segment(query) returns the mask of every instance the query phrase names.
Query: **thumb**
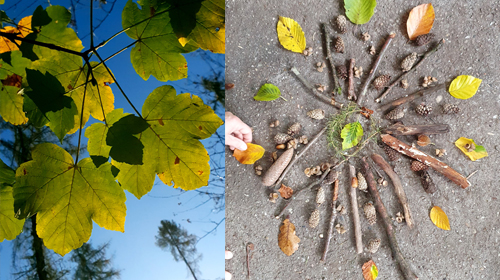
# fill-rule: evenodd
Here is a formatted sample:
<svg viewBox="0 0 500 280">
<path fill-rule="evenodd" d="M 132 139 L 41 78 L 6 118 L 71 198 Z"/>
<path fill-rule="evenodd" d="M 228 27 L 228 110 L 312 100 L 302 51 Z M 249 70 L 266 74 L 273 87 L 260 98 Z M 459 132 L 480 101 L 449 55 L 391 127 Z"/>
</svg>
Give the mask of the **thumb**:
<svg viewBox="0 0 500 280">
<path fill-rule="evenodd" d="M 246 143 L 239 139 L 235 137 L 230 135 L 226 135 L 226 145 L 232 146 L 233 147 L 239 150 L 244 151 L 248 148 L 247 147 Z"/>
</svg>

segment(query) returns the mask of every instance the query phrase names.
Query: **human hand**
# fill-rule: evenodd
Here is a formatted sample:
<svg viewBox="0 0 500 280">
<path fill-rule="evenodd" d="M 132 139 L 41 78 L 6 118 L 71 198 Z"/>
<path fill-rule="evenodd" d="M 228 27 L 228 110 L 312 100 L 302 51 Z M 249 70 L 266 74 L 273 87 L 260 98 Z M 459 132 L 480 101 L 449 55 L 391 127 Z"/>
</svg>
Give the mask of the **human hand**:
<svg viewBox="0 0 500 280">
<path fill-rule="evenodd" d="M 233 253 L 230 251 L 226 250 L 225 253 L 225 259 L 228 260 L 232 258 L 233 257 Z M 226 271 L 225 272 L 225 280 L 231 280 L 232 278 L 232 274 L 230 272 Z"/>
<path fill-rule="evenodd" d="M 246 143 L 252 142 L 252 131 L 250 127 L 240 120 L 240 119 L 230 112 L 225 112 L 225 144 L 228 145 L 231 150 L 237 149 L 243 151 L 247 149 Z"/>
</svg>

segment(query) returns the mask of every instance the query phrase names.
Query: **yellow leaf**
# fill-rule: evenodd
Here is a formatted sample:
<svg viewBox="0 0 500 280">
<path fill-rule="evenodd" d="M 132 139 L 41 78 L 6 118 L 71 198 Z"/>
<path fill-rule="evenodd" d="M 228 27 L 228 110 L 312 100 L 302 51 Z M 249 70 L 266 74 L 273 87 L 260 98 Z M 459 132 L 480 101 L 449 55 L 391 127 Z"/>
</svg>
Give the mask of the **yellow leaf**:
<svg viewBox="0 0 500 280">
<path fill-rule="evenodd" d="M 306 44 L 306 40 L 304 34 L 300 25 L 294 20 L 290 18 L 282 17 L 280 15 L 277 27 L 278 38 L 282 46 L 286 49 L 294 52 L 301 53 L 305 50 Z"/>
<path fill-rule="evenodd" d="M 476 145 L 475 141 L 464 137 L 460 137 L 455 143 L 456 146 L 473 161 L 475 161 L 478 159 L 488 156 L 487 152 L 483 146 Z"/>
<path fill-rule="evenodd" d="M 432 4 L 423 4 L 413 8 L 410 12 L 409 17 L 407 21 L 407 32 L 410 40 L 413 40 L 420 35 L 428 34 L 432 28 L 435 16 L 434 10 Z"/>
<path fill-rule="evenodd" d="M 440 207 L 436 206 L 435 206 L 431 209 L 430 216 L 431 220 L 437 227 L 442 229 L 445 230 L 450 230 L 450 226 L 448 218 L 446 214 Z"/>
<path fill-rule="evenodd" d="M 28 16 L 20 20 L 17 27 L 7 26 L 0 30 L 1 31 L 7 33 L 17 34 L 17 36 L 23 38 L 33 31 L 31 31 L 31 20 L 32 16 Z M 17 45 L 10 40 L 4 37 L 0 37 L 0 53 L 3 53 L 17 50 L 20 49 L 16 46 L 21 44 L 21 42 L 16 40 Z"/>
<path fill-rule="evenodd" d="M 454 97 L 460 99 L 466 99 L 470 98 L 475 95 L 482 81 L 483 80 L 467 75 L 461 75 L 454 79 L 450 85 L 449 89 L 449 93 Z"/>
<path fill-rule="evenodd" d="M 280 228 L 280 232 L 278 238 L 278 244 L 281 250 L 288 256 L 292 255 L 298 248 L 299 246 L 300 239 L 296 236 L 295 231 L 295 227 L 293 223 L 291 223 L 289 219 L 285 219 L 282 226 Z"/>
<path fill-rule="evenodd" d="M 243 151 L 236 149 L 234 151 L 233 155 L 240 163 L 245 164 L 253 164 L 258 160 L 264 155 L 265 149 L 259 145 L 254 144 L 250 143 L 247 143 L 247 150 Z"/>
<path fill-rule="evenodd" d="M 365 263 L 362 265 L 363 276 L 365 280 L 375 280 L 378 276 L 378 269 L 376 265 L 373 260 L 370 260 Z"/>
</svg>

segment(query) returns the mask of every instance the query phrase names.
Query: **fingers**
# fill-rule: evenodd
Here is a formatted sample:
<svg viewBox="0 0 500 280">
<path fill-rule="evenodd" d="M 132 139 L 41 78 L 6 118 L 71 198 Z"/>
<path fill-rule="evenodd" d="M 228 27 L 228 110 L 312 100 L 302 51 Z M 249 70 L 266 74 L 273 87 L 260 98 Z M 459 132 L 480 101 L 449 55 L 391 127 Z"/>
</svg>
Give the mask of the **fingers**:
<svg viewBox="0 0 500 280">
<path fill-rule="evenodd" d="M 225 259 L 231 259 L 233 257 L 233 253 L 231 251 L 227 251 L 226 249 L 225 254 Z"/>
<path fill-rule="evenodd" d="M 246 143 L 239 139 L 231 135 L 226 135 L 226 140 L 225 138 L 226 143 L 225 144 L 229 146 L 233 150 L 235 148 L 239 150 L 243 151 L 247 149 L 247 147 Z"/>
<path fill-rule="evenodd" d="M 231 280 L 232 278 L 231 272 L 230 274 L 228 271 L 225 271 L 225 280 Z"/>
</svg>

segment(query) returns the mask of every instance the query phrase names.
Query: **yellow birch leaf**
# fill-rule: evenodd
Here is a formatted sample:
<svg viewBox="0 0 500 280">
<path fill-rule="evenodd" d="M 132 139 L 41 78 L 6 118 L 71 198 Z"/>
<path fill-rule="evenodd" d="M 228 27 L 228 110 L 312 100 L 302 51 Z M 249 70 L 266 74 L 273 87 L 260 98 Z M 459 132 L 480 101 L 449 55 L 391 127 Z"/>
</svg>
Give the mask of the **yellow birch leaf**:
<svg viewBox="0 0 500 280">
<path fill-rule="evenodd" d="M 258 160 L 264 155 L 265 149 L 259 145 L 250 143 L 247 143 L 247 150 L 243 151 L 236 149 L 234 151 L 233 155 L 240 163 L 245 164 L 253 164 Z"/>
<path fill-rule="evenodd" d="M 306 44 L 306 40 L 304 34 L 300 25 L 294 20 L 290 18 L 282 17 L 280 15 L 277 27 L 278 39 L 282 46 L 286 49 L 294 52 L 301 53 L 305 50 Z"/>
<path fill-rule="evenodd" d="M 488 156 L 487 152 L 483 146 L 477 145 L 475 144 L 474 140 L 463 137 L 460 137 L 455 143 L 456 146 L 473 161 L 475 161 L 481 158 Z"/>
<path fill-rule="evenodd" d="M 448 218 L 446 214 L 440 207 L 436 206 L 435 206 L 431 209 L 430 216 L 431 220 L 437 227 L 442 229 L 445 230 L 450 230 L 450 226 Z"/>
<path fill-rule="evenodd" d="M 281 250 L 288 256 L 292 255 L 298 248 L 299 246 L 300 239 L 296 236 L 295 231 L 295 227 L 293 223 L 291 223 L 289 219 L 285 219 L 282 226 L 280 228 L 280 232 L 278 238 L 278 244 Z"/>
<path fill-rule="evenodd" d="M 454 79 L 450 85 L 449 89 L 449 93 L 454 97 L 460 99 L 468 99 L 475 95 L 482 81 L 481 79 L 472 76 L 466 75 L 461 75 Z"/>
<path fill-rule="evenodd" d="M 373 260 L 370 260 L 365 263 L 362 265 L 363 276 L 365 280 L 375 280 L 378 276 L 378 269 L 376 265 Z"/>
<path fill-rule="evenodd" d="M 413 40 L 417 37 L 421 35 L 427 34 L 431 31 L 435 17 L 433 6 L 429 3 L 430 4 L 423 4 L 413 8 L 410 12 L 409 17 L 407 21 L 407 32 L 410 40 Z"/>
</svg>

